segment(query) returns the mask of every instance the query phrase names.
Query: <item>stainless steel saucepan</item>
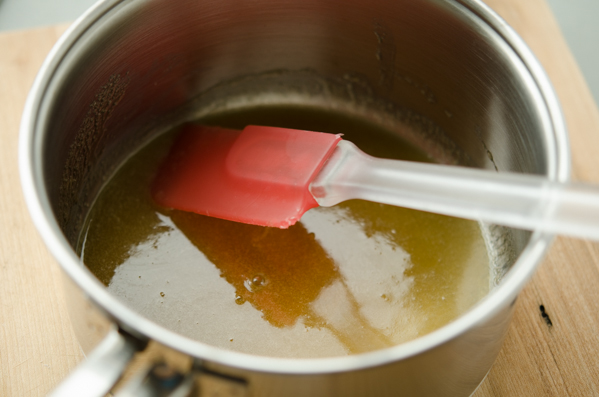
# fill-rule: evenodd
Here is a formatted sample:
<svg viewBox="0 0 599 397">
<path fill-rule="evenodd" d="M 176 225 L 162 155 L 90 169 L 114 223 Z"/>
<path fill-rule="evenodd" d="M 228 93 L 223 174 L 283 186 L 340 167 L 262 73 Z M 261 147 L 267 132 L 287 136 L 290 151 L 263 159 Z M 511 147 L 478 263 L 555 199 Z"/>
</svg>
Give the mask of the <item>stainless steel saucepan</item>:
<svg viewBox="0 0 599 397">
<path fill-rule="evenodd" d="M 316 359 L 287 359 L 256 356 L 224 350 L 187 338 L 147 319 L 115 298 L 82 264 L 74 249 L 86 215 L 103 183 L 129 155 L 158 134 L 186 120 L 237 107 L 283 103 L 314 106 L 356 114 L 399 134 L 442 162 L 467 164 L 473 167 L 540 174 L 552 180 L 566 181 L 569 177 L 569 151 L 566 131 L 556 97 L 541 67 L 519 37 L 496 15 L 479 0 L 244 0 L 107 0 L 99 2 L 66 31 L 45 62 L 28 97 L 21 127 L 20 160 L 22 182 L 29 210 L 40 233 L 63 270 L 72 325 L 88 358 L 56 391 L 57 395 L 103 395 L 112 387 L 138 351 L 150 350 L 172 367 L 171 357 L 178 357 L 180 377 L 163 365 L 156 366 L 124 387 L 136 395 L 175 395 L 173 389 L 184 395 L 193 388 L 203 396 L 468 396 L 477 388 L 491 367 L 499 351 L 511 317 L 516 298 L 548 248 L 553 236 L 486 225 L 494 282 L 491 292 L 466 314 L 434 332 L 395 347 L 352 356 Z"/>
</svg>

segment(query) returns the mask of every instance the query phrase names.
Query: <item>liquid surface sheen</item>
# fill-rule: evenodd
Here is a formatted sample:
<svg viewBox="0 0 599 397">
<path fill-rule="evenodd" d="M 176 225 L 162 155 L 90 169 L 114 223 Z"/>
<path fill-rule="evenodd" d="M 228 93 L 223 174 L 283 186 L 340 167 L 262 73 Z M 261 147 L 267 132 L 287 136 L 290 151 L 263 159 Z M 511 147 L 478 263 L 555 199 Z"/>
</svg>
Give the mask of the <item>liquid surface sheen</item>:
<svg viewBox="0 0 599 397">
<path fill-rule="evenodd" d="M 489 260 L 479 225 L 475 222 L 357 200 L 346 202 L 331 208 L 316 208 L 307 212 L 299 223 L 286 230 L 242 224 L 159 207 L 150 198 L 150 185 L 161 161 L 167 153 L 173 138 L 172 133 L 157 139 L 132 157 L 103 189 L 89 215 L 79 248 L 84 264 L 124 303 L 153 321 L 181 334 L 214 346 L 259 355 L 281 357 L 327 357 L 365 352 L 399 344 L 435 330 L 461 315 L 489 291 Z M 235 112 L 202 120 L 203 123 L 241 129 L 248 124 L 265 125 L 339 133 L 373 156 L 427 162 L 425 156 L 396 137 L 361 121 L 305 108 L 270 108 Z"/>
</svg>

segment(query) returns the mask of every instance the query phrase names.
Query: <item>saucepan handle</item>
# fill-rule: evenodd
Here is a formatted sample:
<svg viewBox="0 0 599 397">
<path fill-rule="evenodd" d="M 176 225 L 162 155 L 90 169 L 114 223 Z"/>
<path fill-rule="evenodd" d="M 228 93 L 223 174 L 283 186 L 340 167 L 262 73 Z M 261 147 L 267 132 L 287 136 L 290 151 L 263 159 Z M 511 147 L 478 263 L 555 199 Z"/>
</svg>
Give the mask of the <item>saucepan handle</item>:
<svg viewBox="0 0 599 397">
<path fill-rule="evenodd" d="M 204 368 L 203 361 L 198 359 L 186 373 L 179 372 L 161 360 L 156 361 L 140 370 L 120 388 L 115 397 L 184 397 L 200 395 L 206 395 L 228 397 L 248 397 L 248 385 L 246 380 L 229 375 L 217 373 L 208 369 Z M 91 352 L 86 361 L 82 362 L 61 384 L 47 396 L 51 397 L 102 397 L 108 394 L 120 379 L 137 352 L 143 350 L 148 344 L 123 332 L 114 326 L 95 349 Z"/>
<path fill-rule="evenodd" d="M 125 334 L 114 327 L 105 337 L 99 345 L 91 352 L 86 361 L 82 362 L 58 387 L 49 394 L 50 397 L 76 396 L 81 397 L 101 397 L 106 395 L 119 379 L 137 351 L 143 347 L 137 339 Z"/>
</svg>

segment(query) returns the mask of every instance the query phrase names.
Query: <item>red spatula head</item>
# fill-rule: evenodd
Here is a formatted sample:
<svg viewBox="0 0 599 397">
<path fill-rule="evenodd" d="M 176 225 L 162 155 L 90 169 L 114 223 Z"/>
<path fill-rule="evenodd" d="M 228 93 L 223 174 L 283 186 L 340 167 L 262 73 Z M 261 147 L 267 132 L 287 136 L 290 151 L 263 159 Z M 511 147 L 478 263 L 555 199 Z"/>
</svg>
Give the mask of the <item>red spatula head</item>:
<svg viewBox="0 0 599 397">
<path fill-rule="evenodd" d="M 160 168 L 152 188 L 152 195 L 159 205 L 176 209 L 249 224 L 287 228 L 301 218 L 304 212 L 318 205 L 308 190 L 310 184 L 331 154 L 341 138 L 337 135 L 273 127 L 249 126 L 242 131 L 196 125 L 190 125 L 185 127 L 175 142 L 167 158 Z"/>
</svg>

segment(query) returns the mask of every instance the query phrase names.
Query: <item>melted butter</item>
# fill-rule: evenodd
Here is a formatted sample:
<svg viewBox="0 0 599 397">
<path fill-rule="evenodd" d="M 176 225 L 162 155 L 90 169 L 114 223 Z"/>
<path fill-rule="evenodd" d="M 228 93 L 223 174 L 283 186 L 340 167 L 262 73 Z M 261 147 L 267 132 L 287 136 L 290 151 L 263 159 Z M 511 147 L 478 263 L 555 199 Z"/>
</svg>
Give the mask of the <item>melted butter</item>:
<svg viewBox="0 0 599 397">
<path fill-rule="evenodd" d="M 308 211 L 299 223 L 285 230 L 236 223 L 154 206 L 149 194 L 149 186 L 158 165 L 168 150 L 172 135 L 163 136 L 142 150 L 126 163 L 102 191 L 90 213 L 86 229 L 81 239 L 81 255 L 86 265 L 117 296 L 132 308 L 156 322 L 179 333 L 212 345 L 254 354 L 284 357 L 321 357 L 363 352 L 397 344 L 427 333 L 453 320 L 477 302 L 488 290 L 489 262 L 479 226 L 475 222 L 361 201 L 349 201 L 332 208 L 319 208 Z M 340 133 L 370 154 L 381 157 L 426 161 L 422 154 L 393 136 L 360 121 L 307 109 L 288 108 L 241 111 L 202 121 L 231 128 L 240 128 L 249 123 Z"/>
</svg>

